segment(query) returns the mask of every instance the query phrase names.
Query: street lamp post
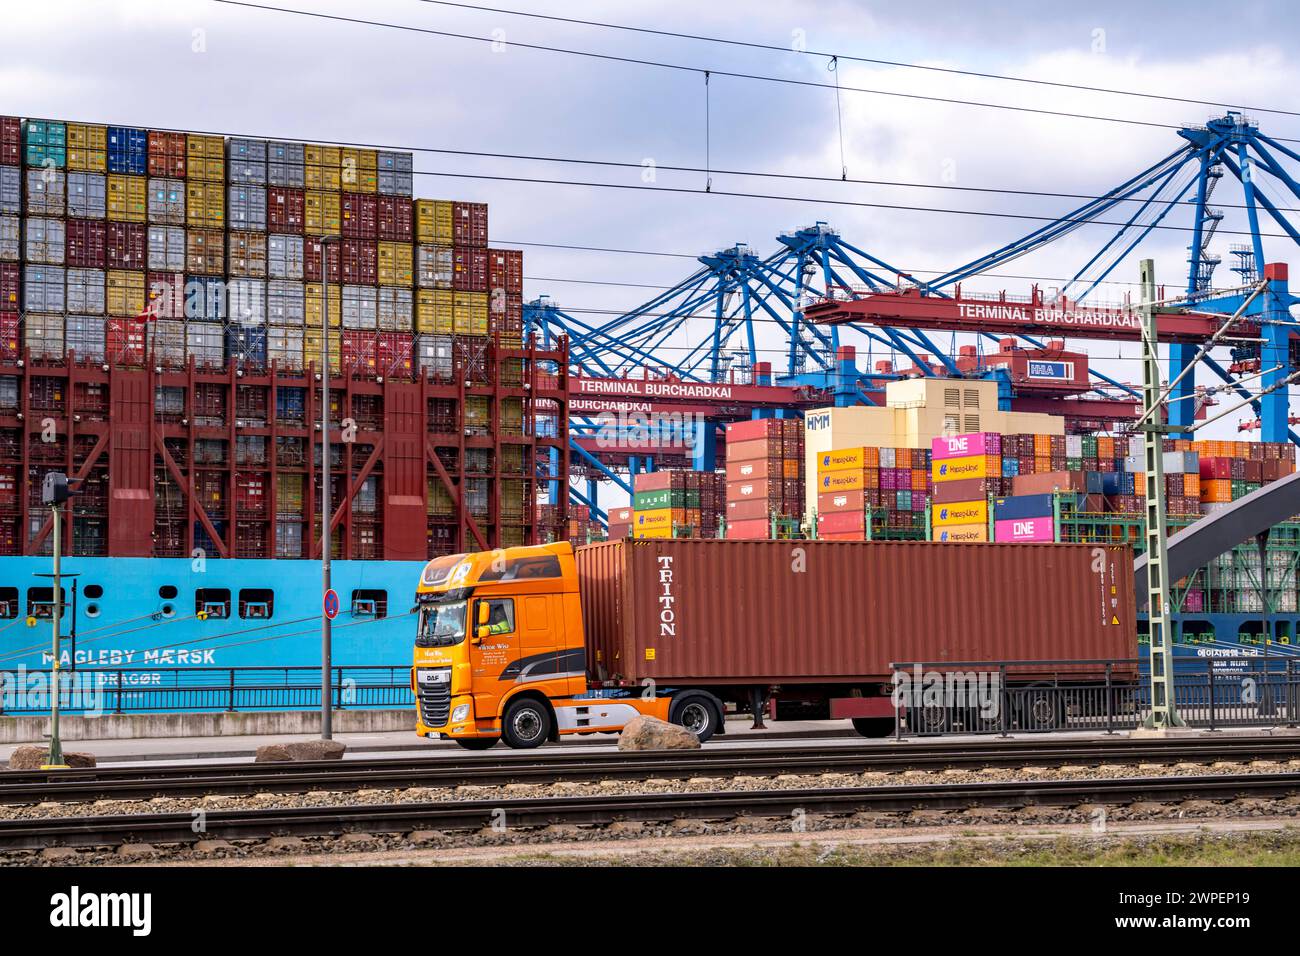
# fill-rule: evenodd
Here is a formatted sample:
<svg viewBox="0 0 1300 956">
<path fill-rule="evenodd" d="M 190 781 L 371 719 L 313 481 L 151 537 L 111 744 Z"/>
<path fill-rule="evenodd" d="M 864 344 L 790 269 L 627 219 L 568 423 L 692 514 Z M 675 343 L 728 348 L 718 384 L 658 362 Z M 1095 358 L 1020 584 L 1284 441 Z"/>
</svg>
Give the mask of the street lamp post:
<svg viewBox="0 0 1300 956">
<path fill-rule="evenodd" d="M 331 591 L 331 513 L 329 415 L 330 364 L 329 341 L 328 249 L 339 237 L 328 236 L 321 239 L 322 311 L 321 360 L 321 396 L 320 427 L 322 439 L 321 547 L 322 561 L 321 674 L 321 740 L 332 739 L 332 648 L 331 617 L 324 606 L 325 596 Z"/>
<path fill-rule="evenodd" d="M 67 769 L 62 753 L 59 724 L 60 664 L 60 641 L 62 601 L 61 568 L 62 506 L 72 494 L 66 475 L 59 473 L 46 473 L 42 488 L 42 502 L 51 508 L 53 527 L 52 555 L 52 648 L 50 748 L 47 760 L 41 769 Z"/>
</svg>

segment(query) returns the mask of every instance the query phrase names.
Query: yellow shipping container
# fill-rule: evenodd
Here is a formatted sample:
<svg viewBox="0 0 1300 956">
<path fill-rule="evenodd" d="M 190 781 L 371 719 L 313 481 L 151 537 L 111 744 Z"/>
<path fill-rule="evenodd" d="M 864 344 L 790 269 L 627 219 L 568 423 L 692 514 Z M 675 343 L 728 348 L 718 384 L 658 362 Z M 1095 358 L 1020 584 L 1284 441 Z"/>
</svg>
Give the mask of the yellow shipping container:
<svg viewBox="0 0 1300 956">
<path fill-rule="evenodd" d="M 466 294 L 470 297 L 470 309 L 469 334 L 486 336 L 489 332 L 489 298 L 487 293 L 470 292 Z"/>
<path fill-rule="evenodd" d="M 852 469 L 860 471 L 869 467 L 876 467 L 879 461 L 878 450 L 859 447 L 823 452 L 818 456 L 817 471 L 820 473 Z"/>
<path fill-rule="evenodd" d="M 865 472 L 861 469 L 819 473 L 816 484 L 818 493 L 837 491 L 850 491 L 865 489 Z"/>
<path fill-rule="evenodd" d="M 137 317 L 144 311 L 146 276 L 144 272 L 121 270 L 108 270 L 106 280 L 106 304 L 108 315 L 122 317 Z"/>
<path fill-rule="evenodd" d="M 308 328 L 304 333 L 304 363 L 319 366 L 319 359 L 322 347 L 320 327 L 315 329 Z M 341 370 L 340 339 L 337 335 L 330 335 L 329 351 L 331 372 L 337 372 Z"/>
<path fill-rule="evenodd" d="M 340 187 L 340 151 L 338 147 L 307 144 L 304 149 L 305 169 L 304 173 L 305 188 L 311 190 L 338 191 Z"/>
<path fill-rule="evenodd" d="M 340 160 L 339 166 L 341 188 L 346 191 L 369 193 L 377 193 L 377 150 L 344 147 L 339 150 Z"/>
<path fill-rule="evenodd" d="M 186 186 L 186 213 L 187 225 L 191 228 L 221 229 L 225 228 L 225 189 L 224 184 L 216 182 L 188 180 Z"/>
<path fill-rule="evenodd" d="M 448 246 L 453 245 L 453 205 L 451 201 L 421 199 L 416 201 L 416 226 L 418 243 Z"/>
<path fill-rule="evenodd" d="M 191 133 L 186 135 L 186 178 L 190 181 L 202 181 L 222 184 L 225 179 L 225 147 L 224 138 L 220 136 L 209 136 Z"/>
<path fill-rule="evenodd" d="M 1001 458 L 997 456 L 988 456 L 974 455 L 935 460 L 931 464 L 931 477 L 933 482 L 960 480 L 974 478 L 1001 477 Z"/>
<path fill-rule="evenodd" d="M 106 168 L 107 131 L 105 126 L 69 123 L 67 127 L 67 170 L 104 173 Z"/>
<path fill-rule="evenodd" d="M 307 283 L 305 287 L 305 323 L 308 328 L 320 329 L 322 322 L 322 309 L 323 291 L 321 283 Z M 329 306 L 330 328 L 335 329 L 339 328 L 341 323 L 341 290 L 339 284 L 335 283 L 330 286 Z"/>
<path fill-rule="evenodd" d="M 341 235 L 340 197 L 338 193 L 319 191 L 307 191 L 305 197 L 305 233 L 310 236 Z"/>
<path fill-rule="evenodd" d="M 988 542 L 988 530 L 986 524 L 972 524 L 937 527 L 932 530 L 932 540 L 941 542 L 956 543 Z"/>
<path fill-rule="evenodd" d="M 408 243 L 394 242 L 379 242 L 377 251 L 378 269 L 378 284 L 382 286 L 393 286 L 410 288 L 413 284 L 414 245 Z"/>
<path fill-rule="evenodd" d="M 421 289 L 417 291 L 416 316 L 416 331 L 422 334 L 452 334 L 454 330 L 454 293 L 450 290 Z"/>
<path fill-rule="evenodd" d="M 637 538 L 671 538 L 675 526 L 685 526 L 687 522 L 687 512 L 683 509 L 664 508 L 651 510 L 635 511 L 633 518 L 633 536 Z"/>
<path fill-rule="evenodd" d="M 147 222 L 147 178 L 120 174 L 109 174 L 107 178 L 107 219 L 111 221 L 139 223 Z"/>
<path fill-rule="evenodd" d="M 966 502 L 932 505 L 931 512 L 931 521 L 933 526 L 968 525 L 982 523 L 987 526 L 988 516 L 988 505 L 986 501 L 972 501 Z"/>
</svg>

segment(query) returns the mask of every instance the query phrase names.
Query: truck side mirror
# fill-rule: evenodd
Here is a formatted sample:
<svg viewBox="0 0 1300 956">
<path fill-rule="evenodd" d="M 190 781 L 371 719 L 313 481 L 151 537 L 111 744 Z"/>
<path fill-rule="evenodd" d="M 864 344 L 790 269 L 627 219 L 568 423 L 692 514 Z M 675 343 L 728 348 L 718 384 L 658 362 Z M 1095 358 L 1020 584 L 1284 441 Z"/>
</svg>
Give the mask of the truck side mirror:
<svg viewBox="0 0 1300 956">
<path fill-rule="evenodd" d="M 485 600 L 479 602 L 477 606 L 477 623 L 481 626 L 489 624 L 490 612 L 489 603 Z"/>
<path fill-rule="evenodd" d="M 476 643 L 482 640 L 489 635 L 489 629 L 487 625 L 479 625 L 476 630 L 474 641 Z"/>
</svg>

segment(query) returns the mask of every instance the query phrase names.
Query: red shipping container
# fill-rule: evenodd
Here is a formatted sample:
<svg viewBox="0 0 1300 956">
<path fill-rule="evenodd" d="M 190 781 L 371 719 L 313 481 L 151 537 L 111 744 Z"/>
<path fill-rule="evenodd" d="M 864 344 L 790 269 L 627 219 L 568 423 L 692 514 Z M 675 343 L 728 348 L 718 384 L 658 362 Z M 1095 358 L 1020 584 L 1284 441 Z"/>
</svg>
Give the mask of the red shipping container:
<svg viewBox="0 0 1300 956">
<path fill-rule="evenodd" d="M 18 118 L 5 116 L 0 118 L 0 164 L 9 165 L 21 165 L 21 122 Z"/>
<path fill-rule="evenodd" d="M 185 282 L 183 274 L 164 272 L 149 272 L 146 278 L 146 293 L 149 305 L 155 318 L 179 320 L 185 318 Z"/>
<path fill-rule="evenodd" d="M 144 364 L 147 324 L 129 318 L 109 318 L 106 323 L 106 358 L 109 365 L 131 365 L 138 366 Z"/>
<path fill-rule="evenodd" d="M 265 480 L 259 475 L 253 475 L 242 473 L 236 476 L 236 507 L 238 512 L 246 514 L 263 515 L 267 513 L 267 500 L 265 492 Z"/>
<path fill-rule="evenodd" d="M 761 458 L 745 460 L 727 460 L 725 476 L 728 482 L 746 480 L 777 478 L 783 477 L 784 462 L 779 458 Z"/>
<path fill-rule="evenodd" d="M 782 456 L 778 438 L 771 441 L 763 440 L 732 442 L 727 443 L 727 462 L 766 459 L 782 460 Z"/>
<path fill-rule="evenodd" d="M 1248 482 L 1258 483 L 1263 481 L 1263 461 L 1253 458 L 1243 461 L 1242 474 L 1243 479 Z"/>
<path fill-rule="evenodd" d="M 743 520 L 734 522 L 728 521 L 726 529 L 726 539 L 731 540 L 765 540 L 769 538 L 771 533 L 771 522 L 767 519 L 758 519 L 754 520 Z"/>
<path fill-rule="evenodd" d="M 141 223 L 107 222 L 105 257 L 106 269 L 143 269 L 147 263 L 146 251 L 147 237 L 146 226 Z"/>
<path fill-rule="evenodd" d="M 668 490 L 674 488 L 685 488 L 684 477 L 681 471 L 663 470 L 662 471 L 648 472 L 636 475 L 633 480 L 634 491 L 651 491 Z"/>
<path fill-rule="evenodd" d="M 861 535 L 865 533 L 865 515 L 862 510 L 825 513 L 818 516 L 818 533 L 838 533 L 855 532 Z"/>
<path fill-rule="evenodd" d="M 149 130 L 147 141 L 148 148 L 147 159 L 148 176 L 162 178 L 183 179 L 186 175 L 186 134 Z"/>
<path fill-rule="evenodd" d="M 745 443 L 770 438 L 779 438 L 782 433 L 782 419 L 767 418 L 727 423 L 726 428 L 726 436 L 729 450 L 732 443 Z"/>
<path fill-rule="evenodd" d="M 485 249 L 455 248 L 453 252 L 453 289 L 457 291 L 484 292 L 488 291 L 488 253 Z"/>
<path fill-rule="evenodd" d="M 19 267 L 17 263 L 0 262 L 0 312 L 20 312 L 19 282 Z"/>
<path fill-rule="evenodd" d="M 377 372 L 377 356 L 376 352 L 377 340 L 376 333 L 359 331 L 343 330 L 341 337 L 341 362 L 344 373 L 372 376 Z"/>
<path fill-rule="evenodd" d="M 630 507 L 622 508 L 611 509 L 608 514 L 610 523 L 629 524 L 633 521 L 634 513 L 634 509 Z"/>
<path fill-rule="evenodd" d="M 68 267 L 76 268 L 106 268 L 107 223 L 100 221 L 69 219 L 66 225 L 66 237 L 65 256 Z"/>
<path fill-rule="evenodd" d="M 782 485 L 780 480 L 772 479 L 764 479 L 752 481 L 729 482 L 727 488 L 727 502 L 759 499 L 779 503 L 782 499 Z"/>
<path fill-rule="evenodd" d="M 346 284 L 367 285 L 377 285 L 377 246 L 376 242 L 352 239 L 340 242 L 341 281 Z"/>
<path fill-rule="evenodd" d="M 413 242 L 413 200 L 407 197 L 385 196 L 377 196 L 377 237 L 379 241 Z"/>
<path fill-rule="evenodd" d="M 377 199 L 376 195 L 344 192 L 341 197 L 340 206 L 341 233 L 344 238 L 364 240 L 377 240 Z"/>
<path fill-rule="evenodd" d="M 849 511 L 864 512 L 867 506 L 867 499 L 863 490 L 820 492 L 817 497 L 817 509 L 819 515 L 835 512 Z"/>
<path fill-rule="evenodd" d="M 1202 479 L 1211 480 L 1230 480 L 1232 476 L 1232 460 L 1227 458 L 1199 458 L 1199 474 Z"/>
<path fill-rule="evenodd" d="M 19 313 L 8 311 L 0 311 L 0 360 L 13 361 L 20 358 L 19 319 Z"/>
<path fill-rule="evenodd" d="M 749 500 L 728 500 L 726 508 L 726 515 L 729 523 L 738 521 L 759 520 L 767 520 L 773 512 L 778 510 L 772 502 L 761 498 L 757 498 Z"/>
<path fill-rule="evenodd" d="M 269 187 L 267 194 L 267 209 L 269 232 L 277 233 L 301 235 L 304 229 L 305 215 L 305 192 L 300 189 L 281 187 Z"/>
<path fill-rule="evenodd" d="M 304 277 L 307 282 L 322 282 L 321 267 L 322 245 L 319 238 L 306 237 L 304 241 Z M 328 247 L 327 257 L 328 261 L 329 281 L 336 284 L 341 282 L 340 251 L 341 242 L 333 242 Z"/>
<path fill-rule="evenodd" d="M 482 203 L 453 202 L 453 245 L 471 248 L 486 248 L 488 240 L 488 206 Z"/>
<path fill-rule="evenodd" d="M 414 336 L 409 333 L 398 333 L 387 332 L 377 334 L 376 359 L 378 372 L 386 377 L 410 379 L 413 368 L 413 346 Z"/>
<path fill-rule="evenodd" d="M 944 481 L 933 483 L 933 503 L 938 504 L 946 504 L 962 502 L 986 500 L 990 495 L 997 496 L 1001 489 L 996 487 L 997 479 L 971 478 L 952 481 Z"/>
<path fill-rule="evenodd" d="M 488 253 L 488 260 L 489 273 L 488 286 L 491 291 L 502 289 L 508 294 L 521 294 L 523 290 L 523 273 L 522 252 L 518 250 L 502 250 L 490 249 Z"/>
</svg>

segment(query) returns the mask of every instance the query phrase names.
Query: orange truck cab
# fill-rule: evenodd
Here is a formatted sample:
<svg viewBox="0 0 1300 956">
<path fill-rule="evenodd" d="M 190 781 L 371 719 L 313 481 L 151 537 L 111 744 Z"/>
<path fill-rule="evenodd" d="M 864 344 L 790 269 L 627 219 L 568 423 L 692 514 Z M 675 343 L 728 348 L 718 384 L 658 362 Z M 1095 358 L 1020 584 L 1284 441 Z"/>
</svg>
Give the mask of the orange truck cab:
<svg viewBox="0 0 1300 956">
<path fill-rule="evenodd" d="M 564 735 L 619 731 L 633 717 L 643 714 L 680 723 L 707 739 L 720 725 L 720 706 L 703 715 L 696 707 L 676 705 L 671 697 L 622 692 L 589 691 L 577 571 L 571 544 L 563 542 L 436 558 L 424 567 L 416 593 L 417 624 L 411 685 L 417 699 L 417 734 L 452 739 L 469 750 L 488 749 L 501 739 L 514 748 L 531 748 Z"/>
</svg>

